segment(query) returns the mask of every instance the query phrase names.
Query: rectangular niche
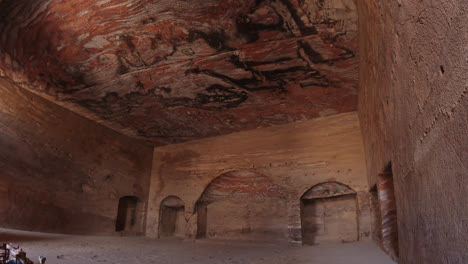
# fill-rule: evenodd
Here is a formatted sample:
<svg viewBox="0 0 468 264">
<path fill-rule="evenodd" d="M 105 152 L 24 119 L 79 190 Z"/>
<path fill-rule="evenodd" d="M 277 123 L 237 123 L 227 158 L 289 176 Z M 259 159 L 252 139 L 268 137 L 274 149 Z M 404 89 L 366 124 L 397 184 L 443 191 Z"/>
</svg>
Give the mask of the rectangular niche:
<svg viewBox="0 0 468 264">
<path fill-rule="evenodd" d="M 312 245 L 331 242 L 352 242 L 357 240 L 358 236 L 357 210 L 356 205 L 356 199 L 355 195 L 345 195 L 326 198 L 322 198 L 306 200 L 303 200 L 302 207 L 302 213 L 303 243 L 306 244 Z"/>
</svg>

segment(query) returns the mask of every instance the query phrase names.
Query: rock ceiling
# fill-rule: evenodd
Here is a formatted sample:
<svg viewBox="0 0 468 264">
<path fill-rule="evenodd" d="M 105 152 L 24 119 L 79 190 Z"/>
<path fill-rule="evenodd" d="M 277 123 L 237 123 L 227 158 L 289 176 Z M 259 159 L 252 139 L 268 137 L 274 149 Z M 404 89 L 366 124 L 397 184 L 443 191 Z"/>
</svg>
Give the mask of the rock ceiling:
<svg viewBox="0 0 468 264">
<path fill-rule="evenodd" d="M 95 0 L 3 0 L 0 5 L 0 74 L 21 86 L 51 101 L 130 136 L 143 139 L 156 146 L 301 120 L 356 110 L 358 82 L 358 53 L 357 13 L 353 0 L 171 0 Z"/>
</svg>

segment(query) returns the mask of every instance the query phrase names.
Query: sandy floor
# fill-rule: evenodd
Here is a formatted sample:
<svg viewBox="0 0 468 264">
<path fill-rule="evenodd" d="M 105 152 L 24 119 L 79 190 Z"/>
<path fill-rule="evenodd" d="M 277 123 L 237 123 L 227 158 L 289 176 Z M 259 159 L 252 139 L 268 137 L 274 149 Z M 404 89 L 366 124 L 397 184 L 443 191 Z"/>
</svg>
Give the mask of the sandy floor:
<svg viewBox="0 0 468 264">
<path fill-rule="evenodd" d="M 375 245 L 371 242 L 364 243 L 360 242 L 353 243 L 313 246 L 301 246 L 270 244 L 259 244 L 225 243 L 209 241 L 187 242 L 176 239 L 169 239 L 159 240 L 137 237 L 99 237 L 56 235 L 0 229 L 0 241 L 18 243 L 27 253 L 29 258 L 35 261 L 39 255 L 47 257 L 47 264 L 119 263 L 144 264 L 150 263 L 165 264 L 283 264 L 309 263 L 318 264 L 389 264 L 394 263 Z"/>
</svg>

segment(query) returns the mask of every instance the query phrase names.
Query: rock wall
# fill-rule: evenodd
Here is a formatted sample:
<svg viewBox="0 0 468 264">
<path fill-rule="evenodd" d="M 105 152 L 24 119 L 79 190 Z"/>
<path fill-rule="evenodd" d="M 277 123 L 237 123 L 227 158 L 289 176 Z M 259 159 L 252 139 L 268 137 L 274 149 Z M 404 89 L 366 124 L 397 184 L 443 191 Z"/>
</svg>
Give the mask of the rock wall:
<svg viewBox="0 0 468 264">
<path fill-rule="evenodd" d="M 287 195 L 284 189 L 265 176 L 248 170 L 246 171 L 235 171 L 226 173 L 216 178 L 208 185 L 197 203 L 196 210 L 197 214 L 201 213 L 203 217 L 198 216 L 197 229 L 197 238 L 203 238 L 230 239 L 239 240 L 262 241 L 271 241 L 276 240 L 285 241 L 288 237 L 288 230 Z"/>
<path fill-rule="evenodd" d="M 467 46 L 468 5 L 462 0 L 437 2 L 427 1 L 396 1 L 368 0 L 358 2 L 361 48 L 359 114 L 362 127 L 370 185 L 375 185 L 377 175 L 391 162 L 392 166 L 397 206 L 399 247 L 399 263 L 455 264 L 468 262 L 468 241 L 465 235 L 468 231 L 468 211 L 466 207 L 466 191 L 468 184 L 468 135 L 467 67 L 468 69 Z"/>
<path fill-rule="evenodd" d="M 303 202 L 302 224 L 303 228 L 302 234 L 304 243 L 312 245 L 330 242 L 334 243 L 339 242 L 346 243 L 356 241 L 358 238 L 358 228 L 356 209 L 357 204 L 356 202 L 355 195 L 347 195 L 345 196 L 339 196 L 321 199 L 305 200 Z"/>
<path fill-rule="evenodd" d="M 337 242 L 352 242 L 358 240 L 358 225 L 356 192 L 345 185 L 334 182 L 327 182 L 314 186 L 301 197 L 301 211 L 302 233 L 303 243 L 312 245 L 324 243 Z"/>
<path fill-rule="evenodd" d="M 272 197 L 276 197 L 286 203 L 287 221 L 281 226 L 287 233 L 288 238 L 282 238 L 293 242 L 301 242 L 301 225 L 300 212 L 301 196 L 311 187 L 323 182 L 334 181 L 348 185 L 357 193 L 359 224 L 359 238 L 366 239 L 370 234 L 370 222 L 368 188 L 366 179 L 365 164 L 359 122 L 355 112 L 268 128 L 264 128 L 196 141 L 155 148 L 148 207 L 147 228 L 147 236 L 158 237 L 159 205 L 163 199 L 169 196 L 178 196 L 185 202 L 186 238 L 195 238 L 197 233 L 197 204 L 211 182 L 218 187 L 213 189 L 209 188 L 207 192 L 215 193 L 220 197 L 228 197 L 222 193 L 229 192 L 238 194 L 251 193 L 251 188 L 269 187 L 261 192 L 269 193 L 265 190 L 281 188 L 281 195 L 264 195 L 265 205 L 254 206 L 259 200 L 252 199 L 251 210 L 261 216 L 268 215 L 262 213 L 263 208 L 271 205 Z M 236 178 L 219 183 L 219 179 L 231 173 L 249 173 L 268 180 L 269 184 L 260 179 L 256 184 L 246 184 L 252 179 L 237 176 L 238 184 L 234 184 Z M 281 223 L 281 216 L 270 216 L 277 217 L 277 223 Z M 217 195 L 210 195 L 211 199 Z"/>
<path fill-rule="evenodd" d="M 115 234 L 119 198 L 128 195 L 136 196 L 146 203 L 152 155 L 152 148 L 148 147 L 68 111 L 11 84 L 4 79 L 0 79 L 0 227 L 39 231 L 84 234 Z"/>
<path fill-rule="evenodd" d="M 381 240 L 382 246 L 385 251 L 396 259 L 398 256 L 398 220 L 397 222 L 398 217 L 396 209 L 395 190 L 394 191 L 393 177 L 390 171 L 386 173 L 379 174 L 377 181 L 378 196 L 380 211 L 381 224 L 380 228 L 381 232 Z"/>
</svg>

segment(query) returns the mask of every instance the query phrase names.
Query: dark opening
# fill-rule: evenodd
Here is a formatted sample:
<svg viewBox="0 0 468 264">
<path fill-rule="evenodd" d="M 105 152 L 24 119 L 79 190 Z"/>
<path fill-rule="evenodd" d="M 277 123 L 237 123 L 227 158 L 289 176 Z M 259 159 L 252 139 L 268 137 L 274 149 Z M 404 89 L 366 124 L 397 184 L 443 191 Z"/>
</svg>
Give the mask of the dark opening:
<svg viewBox="0 0 468 264">
<path fill-rule="evenodd" d="M 119 199 L 118 211 L 115 230 L 119 232 L 122 231 L 126 231 L 131 229 L 136 226 L 137 218 L 137 205 L 139 201 L 138 197 L 132 196 L 125 196 Z"/>
<path fill-rule="evenodd" d="M 186 222 L 184 214 L 184 205 L 183 201 L 179 198 L 175 196 L 171 196 L 164 199 L 161 203 L 160 211 L 159 237 L 169 237 L 173 236 L 180 237 L 185 237 L 185 226 Z"/>
<path fill-rule="evenodd" d="M 374 185 L 372 189 L 370 191 L 370 206 L 372 219 L 372 235 L 373 239 L 377 241 L 380 245 L 381 244 L 382 236 L 382 231 L 381 226 L 382 222 L 380 204 L 378 196 L 377 185 Z"/>
<path fill-rule="evenodd" d="M 380 204 L 380 209 L 382 222 L 381 223 L 382 245 L 385 251 L 393 257 L 397 259 L 399 251 L 398 240 L 398 233 L 397 212 L 395 195 L 393 178 L 392 167 L 390 163 L 386 167 L 383 173 L 379 174 L 377 178 L 377 182 L 378 196 Z"/>
<path fill-rule="evenodd" d="M 207 227 L 207 204 L 203 203 L 197 203 L 196 209 L 197 211 L 197 238 L 199 239 L 204 238 L 206 237 Z"/>
</svg>

